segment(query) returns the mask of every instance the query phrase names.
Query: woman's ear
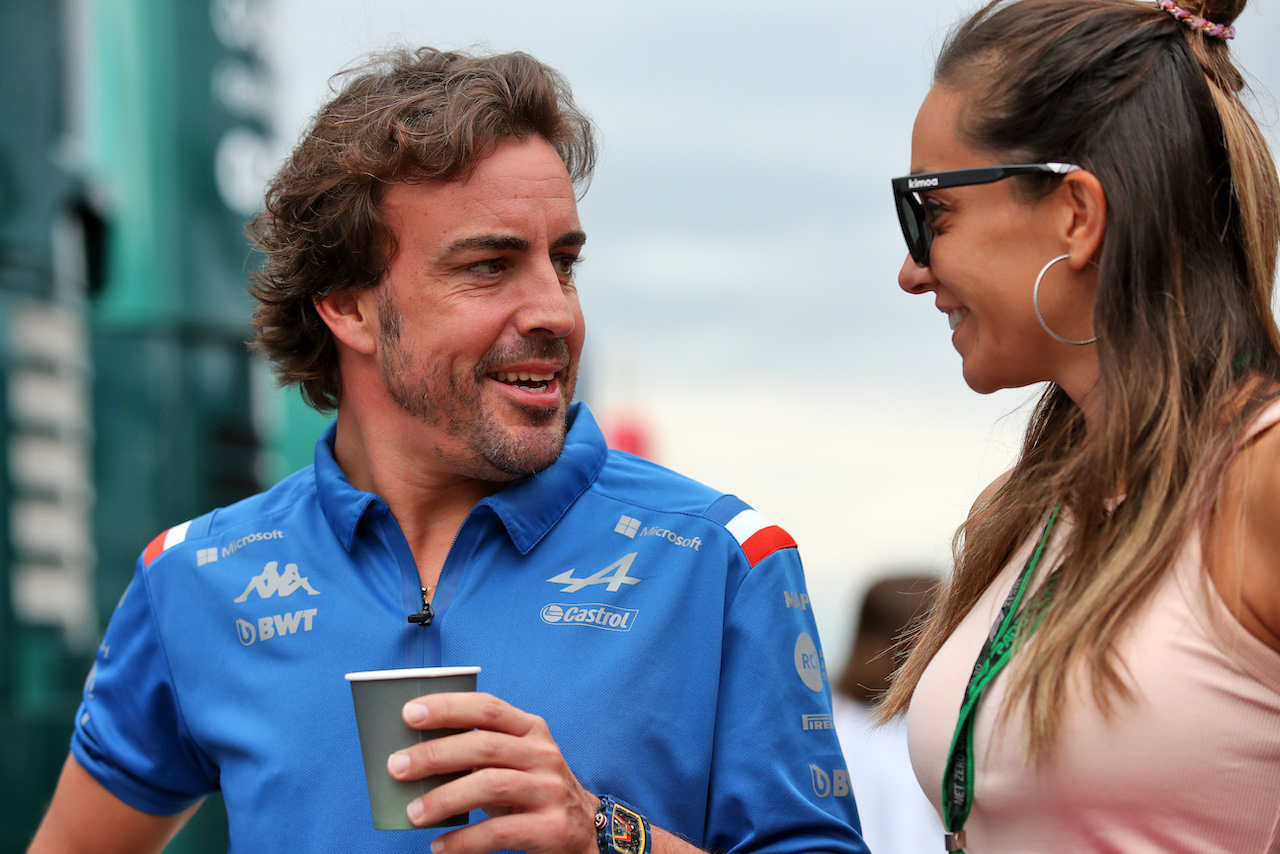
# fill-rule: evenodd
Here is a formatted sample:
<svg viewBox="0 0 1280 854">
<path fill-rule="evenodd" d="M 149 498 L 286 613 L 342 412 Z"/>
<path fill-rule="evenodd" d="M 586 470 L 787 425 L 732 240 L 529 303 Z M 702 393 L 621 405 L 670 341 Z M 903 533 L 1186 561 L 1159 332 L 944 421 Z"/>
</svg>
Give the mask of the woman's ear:
<svg viewBox="0 0 1280 854">
<path fill-rule="evenodd" d="M 376 353 L 378 344 L 374 289 L 344 289 L 314 301 L 316 310 L 335 338 L 343 345 L 359 353 L 370 355 Z"/>
<path fill-rule="evenodd" d="M 1101 183 L 1093 173 L 1084 169 L 1067 173 L 1059 190 L 1070 214 L 1064 237 L 1070 259 L 1068 263 L 1073 269 L 1080 270 L 1095 259 L 1101 245 L 1105 231 L 1107 211 L 1106 197 Z"/>
</svg>

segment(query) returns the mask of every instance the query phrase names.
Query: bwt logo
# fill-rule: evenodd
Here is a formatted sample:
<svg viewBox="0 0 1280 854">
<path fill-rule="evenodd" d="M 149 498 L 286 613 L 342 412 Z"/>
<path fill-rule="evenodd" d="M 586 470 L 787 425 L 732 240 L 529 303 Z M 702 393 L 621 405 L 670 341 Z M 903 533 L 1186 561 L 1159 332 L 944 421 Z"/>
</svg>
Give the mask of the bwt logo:
<svg viewBox="0 0 1280 854">
<path fill-rule="evenodd" d="M 299 631 L 310 632 L 313 627 L 313 619 L 319 609 L 306 609 L 287 614 L 262 617 L 255 624 L 242 619 L 236 620 L 240 642 L 247 647 L 260 640 L 265 641 L 278 636 L 293 634 Z"/>
<path fill-rule="evenodd" d="M 851 794 L 847 769 L 834 769 L 829 776 L 826 771 L 811 763 L 809 767 L 814 794 L 819 798 L 836 797 L 845 797 Z"/>
<path fill-rule="evenodd" d="M 825 669 L 823 660 L 812 639 L 807 633 L 803 632 L 798 636 L 794 649 L 794 661 L 797 672 L 801 679 L 808 688 L 815 692 L 822 692 L 825 675 Z"/>
<path fill-rule="evenodd" d="M 540 613 L 542 620 L 548 624 L 581 625 L 613 631 L 625 632 L 631 629 L 638 611 L 633 609 L 621 609 L 601 603 L 592 603 L 581 605 L 551 603 L 545 606 Z"/>
</svg>

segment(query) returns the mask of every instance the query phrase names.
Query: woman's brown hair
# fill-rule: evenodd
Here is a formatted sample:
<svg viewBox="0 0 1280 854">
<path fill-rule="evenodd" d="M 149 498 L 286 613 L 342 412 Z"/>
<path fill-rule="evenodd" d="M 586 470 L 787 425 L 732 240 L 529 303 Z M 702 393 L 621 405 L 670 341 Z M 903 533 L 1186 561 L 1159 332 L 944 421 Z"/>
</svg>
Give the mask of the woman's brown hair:
<svg viewBox="0 0 1280 854">
<path fill-rule="evenodd" d="M 290 158 L 268 185 L 265 211 L 251 224 L 250 232 L 267 259 L 249 289 L 258 302 L 253 322 L 258 334 L 253 346 L 268 355 L 282 384 L 298 383 L 307 402 L 321 411 L 336 408 L 342 388 L 335 343 L 315 308 L 315 301 L 342 290 L 377 286 L 396 247 L 381 210 L 382 187 L 391 182 L 451 181 L 462 177 L 505 139 L 539 137 L 550 143 L 562 158 L 576 187 L 583 191 L 594 168 L 596 149 L 591 121 L 575 106 L 568 84 L 560 74 L 527 54 L 471 55 L 425 48 L 387 52 L 339 76 L 349 79 L 338 95 L 323 107 Z"/>
<path fill-rule="evenodd" d="M 1098 290 L 1094 316 L 1100 373 L 1097 390 L 1106 422 L 1086 433 L 1082 411 L 1058 386 L 1048 386 L 1031 417 L 1017 465 L 975 507 L 954 538 L 955 569 L 938 605 L 922 625 L 880 711 L 887 717 L 904 711 L 925 668 L 1019 546 L 1037 531 L 1054 504 L 1060 501 L 1073 521 L 1054 601 L 1041 627 L 1012 662 L 1005 714 L 1025 703 L 1027 749 L 1038 758 L 1050 752 L 1072 688 L 1087 687 L 1104 714 L 1129 695 L 1116 645 L 1153 593 L 1213 501 L 1225 463 L 1265 401 L 1249 390 L 1280 384 L 1280 339 L 1270 305 L 1280 227 L 1280 187 L 1268 147 L 1241 99 L 1245 86 L 1224 42 L 1192 30 L 1153 3 L 1121 0 L 995 0 L 953 30 L 936 63 L 935 83 L 969 95 L 959 131 L 965 141 L 1003 162 L 1071 161 L 1096 174 L 1107 196 L 1107 223 L 1098 263 Z M 1181 6 L 1216 23 L 1231 24 L 1245 6 L 1244 0 L 1186 1 Z M 1018 178 L 1029 198 L 1049 189 L 1044 183 Z"/>
</svg>

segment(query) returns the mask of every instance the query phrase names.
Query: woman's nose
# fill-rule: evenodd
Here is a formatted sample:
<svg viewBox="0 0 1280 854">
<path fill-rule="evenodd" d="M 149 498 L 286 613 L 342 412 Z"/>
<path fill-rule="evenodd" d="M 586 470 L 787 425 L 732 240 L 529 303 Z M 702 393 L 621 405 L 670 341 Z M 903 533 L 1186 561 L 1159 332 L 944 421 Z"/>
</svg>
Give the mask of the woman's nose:
<svg viewBox="0 0 1280 854">
<path fill-rule="evenodd" d="M 899 286 L 905 291 L 914 294 L 922 294 L 930 291 L 936 283 L 932 273 L 931 267 L 918 265 L 908 252 L 898 275 Z"/>
</svg>

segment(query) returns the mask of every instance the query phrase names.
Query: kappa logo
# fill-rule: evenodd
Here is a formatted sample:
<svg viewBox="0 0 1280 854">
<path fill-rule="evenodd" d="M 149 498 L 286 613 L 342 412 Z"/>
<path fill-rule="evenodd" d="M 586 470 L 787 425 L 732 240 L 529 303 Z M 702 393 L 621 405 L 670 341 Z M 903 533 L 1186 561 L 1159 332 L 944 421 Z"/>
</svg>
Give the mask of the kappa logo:
<svg viewBox="0 0 1280 854">
<path fill-rule="evenodd" d="M 640 520 L 622 514 L 615 528 L 615 532 L 620 533 L 630 538 L 634 538 L 641 525 Z"/>
<path fill-rule="evenodd" d="M 556 603 L 552 603 L 545 606 L 540 613 L 541 619 L 548 624 L 557 625 L 579 625 L 621 632 L 630 631 L 639 610 L 618 608 L 602 603 L 592 603 L 580 605 Z"/>
<path fill-rule="evenodd" d="M 286 564 L 283 576 L 278 571 L 278 562 L 272 561 L 266 564 L 263 572 L 252 578 L 242 594 L 233 601 L 238 604 L 246 602 L 251 591 L 256 591 L 261 599 L 266 599 L 278 594 L 282 598 L 291 595 L 299 589 L 305 589 L 310 596 L 320 595 L 309 583 L 307 577 L 300 576 L 297 565 L 293 563 Z"/>
<path fill-rule="evenodd" d="M 813 640 L 805 631 L 798 636 L 794 649 L 794 661 L 797 672 L 801 679 L 808 688 L 815 692 L 822 692 L 825 675 L 825 668 L 823 660 Z"/>
<path fill-rule="evenodd" d="M 817 765 L 810 764 L 809 767 L 814 794 L 819 798 L 836 797 L 846 797 L 851 795 L 847 769 L 833 769 L 830 775 Z"/>
<path fill-rule="evenodd" d="M 260 640 L 265 641 L 278 637 L 294 634 L 299 631 L 310 632 L 313 627 L 313 620 L 319 610 L 313 608 L 290 613 L 263 617 L 257 620 L 257 624 L 241 619 L 236 621 L 239 638 L 242 645 L 249 646 Z"/>
<path fill-rule="evenodd" d="M 638 584 L 642 579 L 628 576 L 628 572 L 638 553 L 634 552 L 625 555 L 617 561 L 588 577 L 578 578 L 574 576 L 574 568 L 546 580 L 549 583 L 564 584 L 560 592 L 571 593 L 577 592 L 588 586 L 607 584 L 607 592 L 618 592 L 623 584 L 632 585 Z"/>
</svg>

